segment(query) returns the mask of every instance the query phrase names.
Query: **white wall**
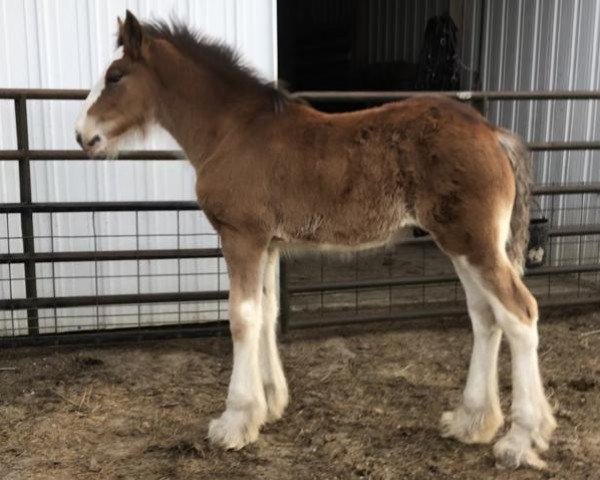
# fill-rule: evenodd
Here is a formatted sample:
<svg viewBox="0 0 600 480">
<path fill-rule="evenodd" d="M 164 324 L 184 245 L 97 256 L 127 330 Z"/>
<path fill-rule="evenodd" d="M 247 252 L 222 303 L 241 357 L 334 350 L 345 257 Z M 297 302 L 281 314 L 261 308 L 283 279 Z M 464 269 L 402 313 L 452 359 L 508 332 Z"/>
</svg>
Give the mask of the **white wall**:
<svg viewBox="0 0 600 480">
<path fill-rule="evenodd" d="M 141 19 L 167 19 L 173 15 L 209 35 L 235 47 L 247 62 L 266 79 L 276 79 L 276 0 L 0 0 L 0 88 L 89 88 L 104 69 L 114 47 L 117 15 L 123 16 L 127 7 Z M 194 171 L 186 162 L 82 161 L 32 162 L 33 199 L 38 202 L 73 201 L 165 200 L 194 200 Z M 87 213 L 35 215 L 36 251 L 213 247 L 218 241 L 204 217 L 194 212 L 172 213 L 144 213 Z M 213 290 L 228 287 L 223 262 L 210 259 L 70 264 L 38 265 L 38 296 L 51 296 L 173 291 Z M 211 303 L 200 305 L 155 305 L 147 306 L 82 308 L 59 312 L 57 321 L 52 310 L 40 313 L 48 318 L 40 321 L 47 331 L 96 326 L 123 326 L 140 322 L 150 324 L 218 318 L 227 305 Z M 34 149 L 77 149 L 72 128 L 81 104 L 71 101 L 28 101 L 30 147 Z M 0 149 L 16 149 L 14 108 L 11 101 L 0 101 Z M 19 197 L 16 162 L 0 162 L 0 202 L 17 202 Z M 21 251 L 19 215 L 0 215 L 0 237 L 18 237 L 9 242 L 0 238 L 0 253 Z M 0 334 L 25 333 L 25 312 L 0 312 Z M 145 144 L 137 143 L 134 148 L 178 148 L 165 132 L 156 131 Z M 1 280 L 0 295 L 4 298 L 24 296 L 24 280 Z M 22 265 L 0 267 L 0 279 L 23 277 Z M 181 310 L 207 312 L 181 314 Z M 189 273 L 178 281 L 178 273 Z"/>
</svg>

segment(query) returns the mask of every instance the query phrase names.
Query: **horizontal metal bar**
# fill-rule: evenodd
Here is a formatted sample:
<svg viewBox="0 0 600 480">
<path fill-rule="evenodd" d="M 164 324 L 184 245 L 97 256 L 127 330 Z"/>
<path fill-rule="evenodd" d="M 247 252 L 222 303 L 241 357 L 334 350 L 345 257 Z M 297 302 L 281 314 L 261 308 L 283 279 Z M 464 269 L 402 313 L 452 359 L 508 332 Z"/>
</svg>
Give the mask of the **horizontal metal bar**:
<svg viewBox="0 0 600 480">
<path fill-rule="evenodd" d="M 201 249 L 169 249 L 135 250 L 99 251 L 53 252 L 39 252 L 32 254 L 20 253 L 0 254 L 0 264 L 15 263 L 30 261 L 37 263 L 72 262 L 95 261 L 151 260 L 160 259 L 207 258 L 217 258 L 222 257 L 221 249 L 215 248 L 205 248 Z"/>
<path fill-rule="evenodd" d="M 572 184 L 550 185 L 537 185 L 533 187 L 533 193 L 536 195 L 548 195 L 571 194 L 594 193 L 600 193 L 600 183 L 587 183 L 583 184 Z"/>
<path fill-rule="evenodd" d="M 93 330 L 86 332 L 69 332 L 46 334 L 31 336 L 27 335 L 7 337 L 0 337 L 0 348 L 11 347 L 59 345 L 63 346 L 70 345 L 92 344 L 99 345 L 113 344 L 125 342 L 148 341 L 178 338 L 192 338 L 216 336 L 228 337 L 229 333 L 228 321 L 211 321 L 203 323 L 162 326 L 99 330 Z"/>
<path fill-rule="evenodd" d="M 0 161 L 13 160 L 18 160 L 26 157 L 31 160 L 40 161 L 112 161 L 129 160 L 152 161 L 179 161 L 188 159 L 183 151 L 175 150 L 141 150 L 123 151 L 119 153 L 118 158 L 94 159 L 90 159 L 82 150 L 33 150 L 29 151 L 19 150 L 0 150 Z M 533 142 L 526 144 L 531 151 L 561 151 L 584 150 L 596 150 L 600 149 L 600 141 L 571 141 L 567 142 Z"/>
<path fill-rule="evenodd" d="M 21 97 L 26 99 L 39 100 L 84 100 L 88 95 L 90 90 L 84 89 L 26 89 L 2 88 L 0 91 L 0 99 L 15 99 Z"/>
<path fill-rule="evenodd" d="M 600 271 L 600 264 L 586 264 L 584 265 L 573 265 L 537 267 L 535 268 L 527 269 L 525 275 L 526 277 L 535 276 L 575 274 L 582 273 L 591 273 Z"/>
<path fill-rule="evenodd" d="M 336 281 L 313 283 L 309 283 L 297 285 L 289 285 L 289 294 L 310 293 L 315 293 L 323 291 L 342 290 L 351 290 L 363 288 L 381 288 L 395 286 L 424 285 L 453 282 L 459 279 L 454 275 L 437 275 L 435 276 L 411 276 L 395 278 L 390 278 L 362 280 Z"/>
<path fill-rule="evenodd" d="M 576 236 L 600 234 L 600 224 L 588 224 L 586 225 L 573 225 L 550 228 L 548 234 L 551 237 L 561 237 Z M 401 240 L 399 243 L 403 245 L 433 245 L 434 243 L 430 236 L 424 236 L 417 238 L 409 238 Z"/>
<path fill-rule="evenodd" d="M 199 210 L 198 204 L 193 201 L 125 201 L 121 202 L 55 202 L 26 204 L 12 203 L 0 204 L 0 213 L 18 213 L 29 211 L 36 213 L 63 212 L 108 211 L 158 211 L 181 210 Z M 537 186 L 532 190 L 535 195 L 582 194 L 587 193 L 600 193 L 600 183 L 591 183 L 587 184 Z"/>
<path fill-rule="evenodd" d="M 56 202 L 24 204 L 12 203 L 0 204 L 0 213 L 20 213 L 26 211 L 30 211 L 34 213 L 67 212 L 131 211 L 160 211 L 199 210 L 198 202 L 193 201 L 124 201 L 120 202 Z"/>
<path fill-rule="evenodd" d="M 568 142 L 531 142 L 527 143 L 528 149 L 532 151 L 562 151 L 585 150 L 596 150 L 600 149 L 600 141 L 570 141 Z"/>
<path fill-rule="evenodd" d="M 27 261 L 32 261 L 38 263 L 69 262 L 100 261 L 147 260 L 166 259 L 203 258 L 218 258 L 223 256 L 220 248 L 203 248 L 201 249 L 162 249 L 140 250 L 92 251 L 58 252 L 39 252 L 32 255 L 21 253 L 0 254 L 0 264 L 19 263 Z M 558 227 L 549 231 L 549 236 L 577 236 L 595 234 L 600 234 L 600 225 Z M 403 245 L 411 244 L 433 244 L 432 240 L 426 237 L 398 242 Z M 585 266 L 574 266 L 573 273 L 588 271 Z M 434 276 L 429 283 L 440 283 Z M 534 271 L 539 275 L 545 269 L 541 268 Z"/>
<path fill-rule="evenodd" d="M 554 237 L 580 236 L 585 235 L 591 235 L 600 234 L 600 224 L 590 224 L 586 225 L 574 225 L 564 226 L 552 228 L 549 231 L 549 236 Z"/>
<path fill-rule="evenodd" d="M 450 97 L 465 101 L 480 99 L 495 100 L 595 100 L 600 99 L 600 91 L 441 91 L 321 91 L 299 91 L 293 93 L 292 96 L 310 101 L 346 102 L 367 101 L 376 101 L 374 102 L 401 100 L 420 96 L 431 95 Z"/>
<path fill-rule="evenodd" d="M 139 304 L 202 301 L 207 301 L 226 300 L 228 297 L 228 291 L 204 291 L 200 292 L 177 292 L 137 294 L 101 295 L 53 297 L 23 298 L 0 300 L 0 310 L 13 310 L 35 308 L 39 309 L 48 308 L 59 308 L 107 305 Z"/>
<path fill-rule="evenodd" d="M 575 90 L 571 91 L 453 91 L 449 92 L 381 91 L 299 91 L 291 94 L 295 97 L 311 100 L 347 101 L 366 100 L 378 100 L 383 99 L 396 100 L 431 94 L 448 96 L 464 100 L 480 99 L 497 100 L 568 100 L 575 99 L 579 100 L 600 99 L 600 91 L 588 91 Z M 0 99 L 15 99 L 20 97 L 35 100 L 84 100 L 87 96 L 90 90 L 82 89 L 15 89 L 5 88 L 0 90 Z"/>
<path fill-rule="evenodd" d="M 458 277 L 454 274 L 444 275 L 412 276 L 392 278 L 339 281 L 299 284 L 289 286 L 289 294 L 297 294 L 316 293 L 324 291 L 334 291 L 351 290 L 369 288 L 384 288 L 400 286 L 428 285 L 433 284 L 450 283 L 458 281 Z M 567 274 L 596 272 L 600 271 L 600 264 L 591 264 L 589 265 L 582 265 L 547 267 L 540 267 L 527 270 L 526 276 L 534 276 Z"/>
<path fill-rule="evenodd" d="M 0 160 L 20 160 L 26 156 L 31 160 L 42 161 L 62 161 L 66 160 L 107 161 L 133 160 L 148 161 L 171 161 L 175 160 L 179 161 L 187 159 L 184 152 L 177 150 L 133 150 L 120 152 L 118 158 L 102 158 L 90 159 L 83 151 L 73 150 L 32 150 L 28 152 L 21 150 L 0 150 Z M 529 150 L 539 152 L 550 151 L 595 150 L 600 150 L 600 141 L 592 141 L 588 142 L 580 141 L 574 141 L 570 142 L 532 142 L 527 144 Z"/>
<path fill-rule="evenodd" d="M 344 325 L 377 323 L 389 321 L 412 320 L 427 318 L 449 317 L 464 316 L 468 315 L 468 309 L 464 306 L 445 306 L 443 307 L 428 307 L 411 310 L 410 308 L 400 311 L 381 314 L 373 314 L 351 315 L 346 317 L 330 318 L 326 318 L 320 317 L 314 321 L 308 320 L 302 320 L 290 321 L 289 329 L 302 329 L 318 327 L 345 326 Z M 566 298 L 562 297 L 550 299 L 540 300 L 539 305 L 542 312 L 547 309 L 560 308 L 584 307 L 594 305 L 600 305 L 600 296 L 581 296 L 583 297 Z"/>
<path fill-rule="evenodd" d="M 0 150 L 0 161 L 15 160 L 15 161 L 26 157 L 31 160 L 38 161 L 111 161 L 129 160 L 150 161 L 177 161 L 186 160 L 185 152 L 177 150 L 144 150 L 124 151 L 119 153 L 118 158 L 96 159 L 90 159 L 83 151 L 73 150 L 33 150 L 29 151 L 19 150 Z M 563 151 L 586 150 L 600 150 L 600 141 L 571 141 L 569 142 L 533 142 L 526 144 L 531 151 Z"/>
<path fill-rule="evenodd" d="M 96 159 L 91 159 L 81 150 L 0 150 L 0 160 L 17 160 L 26 157 L 31 160 L 42 161 L 82 160 L 109 161 L 132 160 L 186 160 L 185 154 L 179 150 L 143 150 L 123 151 L 119 153 L 117 158 L 112 158 L 104 159 L 100 158 Z"/>
<path fill-rule="evenodd" d="M 415 320 L 425 318 L 430 318 L 460 316 L 466 316 L 468 313 L 466 306 L 454 306 L 430 307 L 418 307 L 413 310 L 408 307 L 405 310 L 380 314 L 362 314 L 354 315 L 348 311 L 348 316 L 330 317 L 332 318 L 318 317 L 314 320 L 291 320 L 289 326 L 289 330 L 329 326 L 340 326 L 356 324 L 366 324 L 390 321 L 411 320 Z"/>
<path fill-rule="evenodd" d="M 75 150 L 33 150 L 29 151 L 19 150 L 0 150 L 0 160 L 19 160 L 26 156 L 31 160 L 42 161 L 84 160 L 107 161 L 132 160 L 153 161 L 159 160 L 161 161 L 186 160 L 185 152 L 177 150 L 142 150 L 124 151 L 119 153 L 118 158 L 98 159 L 90 159 L 83 151 Z M 568 142 L 532 142 L 527 144 L 529 149 L 533 151 L 556 151 L 579 150 L 596 150 L 600 149 L 600 141 L 572 141 Z"/>
</svg>

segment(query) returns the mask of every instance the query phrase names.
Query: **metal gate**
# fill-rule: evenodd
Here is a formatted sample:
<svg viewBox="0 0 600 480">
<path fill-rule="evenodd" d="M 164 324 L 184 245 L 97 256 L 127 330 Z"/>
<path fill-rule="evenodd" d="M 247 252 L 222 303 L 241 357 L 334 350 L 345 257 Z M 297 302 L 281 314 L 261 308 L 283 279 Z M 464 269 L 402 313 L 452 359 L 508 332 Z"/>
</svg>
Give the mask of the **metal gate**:
<svg viewBox="0 0 600 480">
<path fill-rule="evenodd" d="M 165 201 L 137 202 L 132 201 L 39 203 L 32 201 L 31 163 L 52 160 L 86 160 L 83 152 L 72 150 L 36 150 L 29 148 L 27 100 L 82 100 L 88 93 L 82 90 L 24 90 L 0 89 L 0 99 L 14 101 L 18 150 L 0 151 L 0 160 L 18 162 L 20 202 L 0 204 L 0 220 L 6 223 L 6 234 L 1 238 L 0 265 L 6 266 L 0 281 L 9 283 L 9 297 L 0 299 L 4 335 L 0 337 L 0 344 L 76 343 L 204 335 L 227 332 L 227 324 L 217 318 L 200 323 L 181 320 L 184 315 L 188 319 L 195 313 L 184 309 L 189 302 L 222 302 L 228 297 L 226 289 L 190 292 L 178 290 L 169 292 L 74 296 L 56 295 L 54 265 L 63 262 L 93 262 L 96 266 L 92 279 L 98 282 L 98 265 L 104 262 L 131 261 L 139 263 L 146 260 L 217 259 L 221 257 L 220 248 L 195 248 L 65 251 L 35 251 L 35 240 L 41 237 L 34 229 L 33 215 L 51 215 L 67 212 L 85 212 L 93 216 L 100 212 L 133 212 L 136 219 L 140 212 L 157 211 L 172 212 L 176 217 L 178 247 L 182 212 L 199 212 L 196 202 Z M 284 259 L 280 265 L 281 324 L 283 330 L 306 327 L 465 314 L 464 297 L 451 267 L 426 235 L 376 253 L 356 253 L 343 260 L 319 254 L 307 257 Z M 600 304 L 600 225 L 585 223 L 563 225 L 553 221 L 559 208 L 555 199 L 567 196 L 581 196 L 581 209 L 600 211 L 600 183 L 538 185 L 533 189 L 543 214 L 550 219 L 548 265 L 527 271 L 526 280 L 544 308 Z M 99 307 L 109 305 L 130 305 L 141 306 L 156 303 L 176 304 L 175 320 L 157 328 L 133 323 L 123 328 L 105 328 L 100 320 Z M 512 100 L 599 100 L 600 92 L 442 92 L 438 93 L 471 102 L 485 114 L 489 102 Z M 404 99 L 418 94 L 413 92 L 298 92 L 297 96 L 313 102 L 358 103 L 371 104 Z M 59 311 L 82 306 L 96 307 L 96 324 L 87 322 L 85 331 L 60 332 L 57 327 L 47 334 L 39 326 L 44 322 L 58 324 Z M 528 144 L 533 152 L 556 150 L 600 150 L 600 141 L 587 142 L 549 142 Z M 170 160 L 183 158 L 179 151 L 130 151 L 121 153 L 120 158 L 134 160 Z M 38 296 L 39 267 L 49 264 L 51 272 L 45 279 L 52 282 L 53 296 Z M 10 236 L 9 219 L 10 215 L 19 217 L 20 233 L 18 237 Z M 26 311 L 26 329 L 15 328 L 15 311 Z M 14 296 L 10 286 L 17 280 L 24 282 L 25 290 L 22 297 Z M 18 252 L 11 252 L 11 241 L 22 244 Z M 568 256 L 553 254 L 559 251 L 576 252 Z M 54 236 L 51 230 L 46 236 L 54 246 Z M 565 244 L 574 247 L 564 251 Z"/>
</svg>

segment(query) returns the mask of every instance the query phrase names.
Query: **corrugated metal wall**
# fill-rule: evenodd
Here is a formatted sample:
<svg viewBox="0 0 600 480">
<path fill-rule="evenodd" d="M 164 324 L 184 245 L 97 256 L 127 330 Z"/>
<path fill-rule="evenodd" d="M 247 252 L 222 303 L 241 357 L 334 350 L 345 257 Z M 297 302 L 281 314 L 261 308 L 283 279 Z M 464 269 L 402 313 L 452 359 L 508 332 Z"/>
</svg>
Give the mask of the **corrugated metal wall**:
<svg viewBox="0 0 600 480">
<path fill-rule="evenodd" d="M 141 19 L 167 19 L 173 15 L 211 36 L 222 40 L 239 50 L 246 61 L 268 79 L 276 79 L 276 0 L 0 0 L 0 87 L 89 88 L 103 71 L 114 47 L 117 16 L 129 8 Z M 37 251 L 52 251 L 208 247 L 217 246 L 217 239 L 205 218 L 199 213 L 106 213 L 38 214 L 34 216 Z M 34 162 L 32 167 L 33 201 L 194 200 L 195 173 L 187 162 L 63 161 Z M 228 287 L 223 261 L 207 260 L 172 260 L 38 265 L 38 296 L 49 296 L 174 291 L 214 290 Z M 183 309 L 169 305 L 79 308 L 57 312 L 59 319 L 55 326 L 54 312 L 40 312 L 42 331 L 64 330 L 86 322 L 91 327 L 143 323 L 147 324 L 217 318 L 227 306 L 213 304 L 187 305 Z M 30 148 L 75 149 L 73 125 L 80 107 L 79 102 L 28 101 Z M 1 253 L 22 251 L 19 215 L 0 218 L 0 248 Z M 0 295 L 4 298 L 25 296 L 22 265 L 0 267 Z M 0 162 L 0 202 L 17 202 L 19 194 L 16 162 Z M 16 149 L 14 108 L 11 102 L 0 100 L 0 149 Z M 25 312 L 7 312 L 0 320 L 0 335 L 15 326 L 17 331 L 25 334 Z M 145 143 L 137 142 L 132 147 L 159 148 L 178 148 L 166 133 L 158 131 Z M 5 281 L 11 275 L 22 280 Z"/>
<path fill-rule="evenodd" d="M 463 7 L 462 28 L 460 28 L 460 39 L 459 44 L 462 66 L 460 73 L 461 85 L 461 89 L 466 90 L 471 90 L 478 89 L 479 73 L 480 52 L 481 40 L 481 25 L 483 4 L 483 0 L 464 0 Z"/>
<path fill-rule="evenodd" d="M 600 39 L 600 2 L 592 0 L 483 0 L 485 13 L 482 52 L 482 89 L 494 91 L 526 90 L 600 90 L 600 60 L 598 48 Z M 600 114 L 597 101 L 513 101 L 491 103 L 488 116 L 490 120 L 517 132 L 529 141 L 600 140 Z M 586 151 L 582 152 L 551 152 L 535 154 L 537 183 L 544 184 L 600 182 L 600 152 Z M 600 222 L 600 199 L 598 195 L 568 195 L 559 197 L 542 199 L 542 206 L 549 214 L 554 225 L 596 224 Z M 575 259 L 582 261 L 599 261 L 598 239 L 582 237 L 579 241 L 565 240 L 554 252 L 554 261 L 559 263 Z M 473 38 L 470 44 L 474 44 L 479 36 L 477 21 L 481 1 L 468 0 L 465 12 L 465 24 L 471 26 L 471 31 L 466 31 L 464 36 Z"/>
<path fill-rule="evenodd" d="M 449 0 L 420 0 L 407 1 L 385 0 L 368 1 L 367 10 L 369 28 L 367 34 L 366 48 L 360 53 L 365 57 L 358 59 L 367 63 L 378 63 L 400 61 L 416 63 L 422 46 L 424 32 L 429 18 L 448 11 Z"/>
</svg>

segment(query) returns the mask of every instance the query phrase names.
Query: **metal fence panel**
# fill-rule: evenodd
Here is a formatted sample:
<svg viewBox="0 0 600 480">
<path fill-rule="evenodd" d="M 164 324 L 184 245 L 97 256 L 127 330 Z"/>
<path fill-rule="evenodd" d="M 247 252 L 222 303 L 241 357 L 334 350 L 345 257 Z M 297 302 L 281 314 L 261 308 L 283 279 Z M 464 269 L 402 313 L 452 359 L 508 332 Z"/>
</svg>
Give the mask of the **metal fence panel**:
<svg viewBox="0 0 600 480">
<path fill-rule="evenodd" d="M 89 88 L 102 72 L 114 48 L 117 16 L 129 8 L 141 19 L 168 19 L 173 15 L 199 30 L 236 48 L 263 77 L 270 80 L 277 79 L 275 0 L 30 0 L 24 1 L 0 0 L 0 88 Z M 26 103 L 29 133 L 27 139 L 29 148 L 53 150 L 45 159 L 29 160 L 32 183 L 31 197 L 34 202 L 164 201 L 173 200 L 195 202 L 195 172 L 187 161 L 157 161 L 120 160 L 116 162 L 89 161 L 79 153 L 79 160 L 72 159 L 76 146 L 72 127 L 80 107 L 79 101 L 30 99 Z M 1 299 L 23 296 L 27 284 L 41 296 L 109 294 L 117 292 L 213 291 L 226 289 L 226 269 L 221 259 L 203 260 L 182 258 L 161 261 L 155 259 L 120 261 L 36 263 L 37 273 L 26 263 L 27 272 L 21 271 L 24 264 L 5 266 L 0 283 Z M 31 239 L 37 252 L 217 248 L 218 241 L 210 225 L 200 211 L 132 211 L 126 212 L 96 212 L 32 213 L 31 218 L 35 239 Z M 60 324 L 40 318 L 40 328 L 47 332 L 81 328 L 74 314 L 94 316 L 102 309 L 110 326 L 128 325 L 132 322 L 161 323 L 177 322 L 194 316 L 182 314 L 180 305 L 171 305 L 169 315 L 164 308 L 154 304 L 140 309 L 128 307 L 85 307 L 69 314 L 59 310 Z M 23 224 L 19 214 L 0 215 L 0 225 L 2 253 L 22 251 Z M 0 100 L 0 150 L 18 150 L 13 99 Z M 2 159 L 0 163 L 0 202 L 19 203 L 18 162 Z M 157 130 L 146 141 L 138 139 L 130 143 L 130 148 L 176 149 L 178 145 L 164 132 Z M 212 310 L 219 315 L 227 309 L 224 301 L 197 303 L 197 310 Z M 16 312 L 0 312 L 0 322 L 12 322 Z M 17 332 L 25 332 L 21 319 Z M 180 270 L 180 279 L 174 272 L 174 266 Z M 199 269 L 204 275 L 193 275 Z M 35 272 L 38 280 L 30 280 Z"/>
<path fill-rule="evenodd" d="M 600 88 L 598 41 L 600 34 L 600 3 L 594 0 L 478 0 L 478 7 L 483 9 L 482 61 L 482 90 L 583 90 L 594 91 Z M 548 102 L 490 102 L 488 116 L 494 122 L 517 132 L 530 142 L 549 141 L 592 141 L 600 138 L 598 123 L 598 102 L 590 100 L 557 100 Z M 575 183 L 587 181 L 596 182 L 600 180 L 600 153 L 595 151 L 536 152 L 536 180 L 540 183 Z M 542 207 L 549 212 L 555 225 L 571 225 L 583 221 L 597 221 L 600 196 L 560 196 L 543 199 Z M 591 256 L 593 248 L 575 242 L 558 245 L 553 252 L 557 259 L 581 255 Z M 476 11 L 465 4 L 466 28 L 463 35 L 466 45 L 480 37 Z"/>
</svg>

